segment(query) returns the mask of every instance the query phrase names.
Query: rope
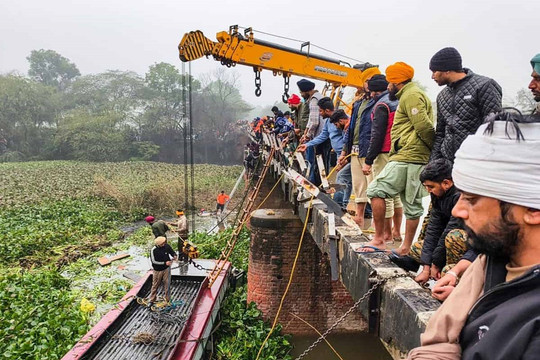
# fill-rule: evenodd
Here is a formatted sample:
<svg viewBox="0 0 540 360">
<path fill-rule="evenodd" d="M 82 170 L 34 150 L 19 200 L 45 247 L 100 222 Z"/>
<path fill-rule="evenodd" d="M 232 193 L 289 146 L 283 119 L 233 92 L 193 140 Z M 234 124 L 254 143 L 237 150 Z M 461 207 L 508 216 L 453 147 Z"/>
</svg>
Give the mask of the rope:
<svg viewBox="0 0 540 360">
<path fill-rule="evenodd" d="M 328 179 L 334 172 L 337 168 L 337 166 L 335 166 L 330 172 L 327 176 Z M 352 153 L 348 155 L 343 159 L 346 159 L 353 155 L 359 155 L 356 153 Z M 341 167 L 340 170 L 342 169 Z"/>
<path fill-rule="evenodd" d="M 260 356 L 265 345 L 276 327 L 279 316 L 286 296 L 289 290 L 293 277 L 297 262 L 300 252 L 303 240 L 307 227 L 308 221 L 312 206 L 312 202 L 315 196 L 312 196 L 310 200 L 304 223 L 304 225 L 300 239 L 295 258 L 292 267 L 287 286 L 283 295 L 280 302 L 272 327 L 262 344 L 257 355 L 256 360 L 258 360 Z"/>
</svg>

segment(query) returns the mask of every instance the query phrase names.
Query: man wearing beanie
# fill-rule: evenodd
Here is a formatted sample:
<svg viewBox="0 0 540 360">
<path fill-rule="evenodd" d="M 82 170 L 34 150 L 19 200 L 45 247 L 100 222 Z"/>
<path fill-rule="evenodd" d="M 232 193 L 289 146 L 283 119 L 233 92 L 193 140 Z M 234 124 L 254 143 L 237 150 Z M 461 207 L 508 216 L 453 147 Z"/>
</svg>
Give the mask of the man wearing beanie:
<svg viewBox="0 0 540 360">
<path fill-rule="evenodd" d="M 389 152 L 391 147 L 390 140 L 390 135 L 393 123 L 394 116 L 398 105 L 398 100 L 389 100 L 388 83 L 384 75 L 379 74 L 373 76 L 367 83 L 369 92 L 371 97 L 375 103 L 370 114 L 370 119 L 372 123 L 370 138 L 368 144 L 368 149 L 362 169 L 364 175 L 376 177 L 379 174 L 389 161 Z M 400 231 L 403 214 L 403 207 L 399 195 L 392 198 L 385 198 L 386 205 L 384 235 L 385 242 L 396 240 L 401 241 Z"/>
<path fill-rule="evenodd" d="M 455 153 L 468 135 L 474 134 L 487 115 L 501 111 L 502 105 L 502 90 L 498 83 L 490 78 L 473 73 L 470 69 L 462 68 L 462 57 L 454 47 L 446 47 L 437 52 L 430 61 L 429 67 L 432 72 L 432 78 L 440 86 L 446 86 L 437 97 L 437 122 L 434 146 L 431 154 L 430 161 L 442 158 L 453 162 Z"/>
<path fill-rule="evenodd" d="M 362 228 L 364 228 L 364 218 L 368 202 L 366 193 L 367 187 L 372 178 L 371 176 L 367 176 L 362 172 L 362 168 L 367 151 L 371 129 L 371 119 L 369 118 L 370 110 L 375 103 L 369 96 L 369 92 L 367 88 L 367 81 L 375 75 L 380 74 L 380 70 L 375 66 L 362 70 L 361 79 L 364 88 L 358 90 L 362 95 L 355 101 L 351 115 L 350 125 L 344 137 L 344 146 L 338 161 L 341 166 L 346 166 L 346 161 L 345 159 L 348 154 L 355 153 L 350 159 L 353 190 L 355 197 L 355 222 Z"/>
<path fill-rule="evenodd" d="M 152 303 L 156 301 L 157 293 L 161 285 L 163 288 L 164 295 L 165 299 L 168 303 L 170 300 L 169 281 L 170 283 L 170 266 L 173 261 L 177 260 L 177 256 L 171 246 L 167 242 L 167 238 L 160 236 L 154 239 L 155 244 L 150 253 L 150 257 L 153 269 L 153 278 L 149 302 Z"/>
<path fill-rule="evenodd" d="M 540 352 L 540 224 L 540 141 L 540 115 L 532 116 L 527 119 L 515 114 L 503 114 L 489 118 L 489 123 L 481 125 L 475 134 L 468 136 L 456 153 L 452 175 L 455 185 L 463 192 L 452 210 L 452 215 L 463 220 L 470 244 L 480 254 L 464 273 L 456 287 L 430 320 L 421 338 L 421 346 L 410 351 L 407 359 L 414 360 L 438 359 L 453 360 L 489 359 L 494 360 L 517 359 L 527 360 L 538 359 Z"/>
<path fill-rule="evenodd" d="M 399 105 L 396 109 L 390 137 L 390 145 L 389 162 L 369 186 L 367 190 L 367 195 L 371 200 L 375 230 L 375 234 L 373 238 L 361 251 L 367 252 L 386 248 L 383 234 L 386 208 L 385 199 L 399 195 L 403 205 L 406 222 L 405 238 L 399 248 L 393 251 L 398 255 L 405 255 L 409 252 L 420 218 L 423 214 L 422 198 L 428 195 L 419 179 L 420 174 L 428 161 L 434 138 L 433 113 L 431 102 L 425 93 L 413 82 L 414 70 L 411 66 L 403 62 L 398 62 L 386 68 L 386 78 L 388 82 L 389 100 L 399 99 Z"/>
<path fill-rule="evenodd" d="M 534 112 L 536 114 L 540 114 L 540 53 L 536 55 L 531 59 L 531 64 L 533 71 L 531 75 L 532 79 L 529 85 L 529 88 L 534 96 L 534 100 L 538 102 L 536 108 Z"/>
</svg>

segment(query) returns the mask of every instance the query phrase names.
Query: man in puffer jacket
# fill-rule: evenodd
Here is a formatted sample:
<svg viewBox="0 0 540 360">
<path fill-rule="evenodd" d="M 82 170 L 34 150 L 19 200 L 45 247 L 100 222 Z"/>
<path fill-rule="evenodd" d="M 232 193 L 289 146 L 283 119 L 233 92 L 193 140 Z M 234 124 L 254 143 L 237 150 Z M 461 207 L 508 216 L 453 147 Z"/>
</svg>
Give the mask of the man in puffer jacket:
<svg viewBox="0 0 540 360">
<path fill-rule="evenodd" d="M 433 73 L 432 78 L 440 86 L 446 86 L 437 97 L 437 122 L 434 146 L 431 154 L 430 161 L 442 158 L 453 162 L 457 150 L 468 135 L 473 134 L 484 121 L 485 117 L 491 113 L 498 113 L 502 108 L 502 90 L 499 84 L 493 79 L 473 73 L 470 69 L 463 68 L 461 54 L 454 48 L 448 47 L 440 50 L 432 57 L 429 67 Z"/>
</svg>

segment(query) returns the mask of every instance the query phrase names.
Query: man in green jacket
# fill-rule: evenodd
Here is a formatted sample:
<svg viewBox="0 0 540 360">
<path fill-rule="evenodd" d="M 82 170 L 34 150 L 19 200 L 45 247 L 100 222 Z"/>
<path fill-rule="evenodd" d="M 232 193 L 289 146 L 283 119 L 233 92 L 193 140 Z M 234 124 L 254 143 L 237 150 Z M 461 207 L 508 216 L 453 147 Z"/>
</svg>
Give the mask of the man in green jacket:
<svg viewBox="0 0 540 360">
<path fill-rule="evenodd" d="M 384 239 L 385 199 L 399 195 L 403 204 L 406 221 L 406 229 L 404 241 L 399 248 L 395 250 L 397 255 L 405 255 L 409 252 L 420 218 L 423 214 L 422 197 L 428 196 L 420 181 L 420 174 L 428 162 L 434 139 L 433 111 L 430 99 L 418 86 L 413 83 L 414 69 L 406 63 L 399 62 L 390 66 L 386 70 L 386 75 L 390 96 L 399 99 L 399 105 L 395 113 L 391 134 L 391 146 L 389 162 L 368 187 L 367 194 L 371 200 L 375 230 L 375 234 L 372 240 L 363 247 L 360 251 L 364 252 L 384 250 L 386 246 Z"/>
<path fill-rule="evenodd" d="M 146 216 L 145 220 L 151 227 L 153 233 L 155 237 L 156 238 L 161 236 L 166 237 L 166 232 L 170 230 L 167 224 L 162 220 L 157 220 L 157 222 L 153 216 Z"/>
</svg>

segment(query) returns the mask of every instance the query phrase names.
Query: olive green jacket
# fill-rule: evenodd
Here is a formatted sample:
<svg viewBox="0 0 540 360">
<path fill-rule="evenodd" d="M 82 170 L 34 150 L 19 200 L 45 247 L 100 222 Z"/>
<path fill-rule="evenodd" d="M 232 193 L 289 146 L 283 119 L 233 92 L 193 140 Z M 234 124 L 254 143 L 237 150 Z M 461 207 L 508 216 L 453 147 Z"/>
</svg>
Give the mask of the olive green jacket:
<svg viewBox="0 0 540 360">
<path fill-rule="evenodd" d="M 391 137 L 392 145 L 390 153 L 390 161 L 397 161 L 418 164 L 427 164 L 429 159 L 434 140 L 435 131 L 434 133 L 433 111 L 430 99 L 427 96 L 418 86 L 411 82 L 403 87 L 396 95 L 399 100 L 399 105 L 396 111 L 391 132 Z"/>
</svg>

